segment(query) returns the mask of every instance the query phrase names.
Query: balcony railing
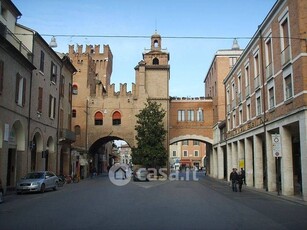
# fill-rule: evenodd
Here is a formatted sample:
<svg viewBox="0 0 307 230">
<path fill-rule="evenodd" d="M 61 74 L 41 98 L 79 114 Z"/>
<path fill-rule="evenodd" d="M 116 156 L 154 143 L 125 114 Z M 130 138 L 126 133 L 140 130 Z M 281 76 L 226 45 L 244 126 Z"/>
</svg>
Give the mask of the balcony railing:
<svg viewBox="0 0 307 230">
<path fill-rule="evenodd" d="M 73 142 L 77 139 L 76 138 L 75 132 L 72 131 L 68 129 L 62 129 L 61 128 L 59 137 L 60 141 L 66 141 Z"/>
<path fill-rule="evenodd" d="M 271 78 L 273 74 L 272 63 L 271 63 L 267 65 L 266 68 L 266 78 L 267 80 Z"/>
<path fill-rule="evenodd" d="M 32 62 L 32 54 L 30 50 L 12 33 L 4 24 L 0 22 L 0 36 L 2 36 L 8 41 L 17 49 L 31 62 Z"/>
<path fill-rule="evenodd" d="M 281 53 L 281 59 L 282 65 L 286 65 L 290 60 L 290 45 L 288 45 Z"/>
</svg>

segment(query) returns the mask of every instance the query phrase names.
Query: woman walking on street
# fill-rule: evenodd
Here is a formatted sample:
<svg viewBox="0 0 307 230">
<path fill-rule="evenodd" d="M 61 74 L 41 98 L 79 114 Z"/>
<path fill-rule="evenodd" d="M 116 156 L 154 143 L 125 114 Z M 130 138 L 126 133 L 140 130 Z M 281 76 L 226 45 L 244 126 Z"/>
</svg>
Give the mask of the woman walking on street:
<svg viewBox="0 0 307 230">
<path fill-rule="evenodd" d="M 243 180 L 243 176 L 241 172 L 238 173 L 238 178 L 239 192 L 243 191 L 242 190 Z"/>
</svg>

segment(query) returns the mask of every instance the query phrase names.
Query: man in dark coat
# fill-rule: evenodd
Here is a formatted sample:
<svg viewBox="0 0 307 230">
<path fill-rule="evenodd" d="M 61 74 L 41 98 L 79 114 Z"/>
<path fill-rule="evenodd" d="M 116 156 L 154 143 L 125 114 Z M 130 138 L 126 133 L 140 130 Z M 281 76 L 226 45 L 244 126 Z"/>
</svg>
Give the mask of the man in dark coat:
<svg viewBox="0 0 307 230">
<path fill-rule="evenodd" d="M 236 171 L 238 170 L 235 168 L 233 168 L 233 170 L 230 174 L 230 180 L 232 184 L 232 188 L 233 192 L 237 192 L 237 189 L 238 175 Z"/>
</svg>

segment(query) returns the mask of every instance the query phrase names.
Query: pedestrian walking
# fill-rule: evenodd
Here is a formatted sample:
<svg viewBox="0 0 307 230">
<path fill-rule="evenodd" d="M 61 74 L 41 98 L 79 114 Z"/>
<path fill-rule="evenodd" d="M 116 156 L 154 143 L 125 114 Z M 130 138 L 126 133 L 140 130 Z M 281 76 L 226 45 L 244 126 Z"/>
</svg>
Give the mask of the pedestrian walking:
<svg viewBox="0 0 307 230">
<path fill-rule="evenodd" d="M 242 179 L 244 184 L 245 186 L 246 184 L 245 172 L 244 168 L 241 168 Z"/>
<path fill-rule="evenodd" d="M 237 192 L 237 186 L 238 178 L 237 169 L 235 168 L 233 168 L 233 170 L 230 174 L 230 180 L 232 184 L 232 188 L 233 192 Z"/>
<path fill-rule="evenodd" d="M 243 191 L 242 190 L 243 180 L 243 176 L 242 172 L 239 172 L 238 175 L 238 182 L 239 192 Z"/>
</svg>

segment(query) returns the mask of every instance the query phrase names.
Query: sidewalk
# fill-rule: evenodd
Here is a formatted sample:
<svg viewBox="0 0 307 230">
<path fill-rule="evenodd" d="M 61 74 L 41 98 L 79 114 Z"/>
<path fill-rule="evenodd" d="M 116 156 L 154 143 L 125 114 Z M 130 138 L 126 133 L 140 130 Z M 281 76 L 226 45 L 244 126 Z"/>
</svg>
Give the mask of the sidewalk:
<svg viewBox="0 0 307 230">
<path fill-rule="evenodd" d="M 297 195 L 298 196 L 287 196 L 281 194 L 281 192 L 279 196 L 277 193 L 277 192 L 278 191 L 274 192 L 265 191 L 265 189 L 259 189 L 245 185 L 244 184 L 242 189 L 245 190 L 260 193 L 264 194 L 289 201 L 292 202 L 298 203 L 303 205 L 307 205 L 307 201 L 304 201 L 302 197 Z M 226 184 L 227 186 L 229 185 L 229 181 L 226 181 L 222 179 L 218 179 L 208 176 L 209 178 L 218 182 Z"/>
</svg>

